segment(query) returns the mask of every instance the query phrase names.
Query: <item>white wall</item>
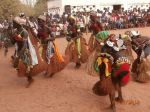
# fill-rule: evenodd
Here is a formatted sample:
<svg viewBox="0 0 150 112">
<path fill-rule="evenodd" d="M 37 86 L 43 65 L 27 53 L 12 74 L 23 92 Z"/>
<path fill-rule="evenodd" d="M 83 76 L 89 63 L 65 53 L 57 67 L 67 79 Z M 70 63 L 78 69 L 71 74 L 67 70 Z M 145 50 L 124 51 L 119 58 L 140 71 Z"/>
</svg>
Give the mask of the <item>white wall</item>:
<svg viewBox="0 0 150 112">
<path fill-rule="evenodd" d="M 63 7 L 62 7 L 62 0 L 53 0 L 53 1 L 48 1 L 47 3 L 48 3 L 48 11 L 49 13 L 60 13 L 61 14 L 63 10 Z M 59 6 L 60 10 L 57 11 L 57 10 L 55 10 L 55 8 L 58 8 Z M 53 10 L 54 9 L 54 10 Z"/>
<path fill-rule="evenodd" d="M 128 1 L 126 2 L 130 4 L 133 3 L 150 3 L 150 0 L 124 0 L 124 2 Z"/>
<path fill-rule="evenodd" d="M 80 6 L 84 5 L 82 6 L 89 5 L 94 5 L 97 7 L 93 9 L 96 9 L 94 10 L 99 9 L 103 9 L 105 7 L 110 7 L 110 9 L 114 8 L 112 6 L 112 4 L 123 4 L 122 0 L 105 0 L 105 2 L 102 0 L 62 0 L 62 6 L 64 7 L 66 5 L 76 6 Z"/>
<path fill-rule="evenodd" d="M 132 1 L 130 2 L 134 1 L 135 3 L 135 0 L 66 0 L 62 0 L 62 4 L 65 5 L 72 5 L 76 6 L 83 5 L 93 5 L 104 4 L 108 5 L 109 4 L 123 4 L 125 2 Z M 142 1 L 144 0 L 140 0 L 138 1 Z M 150 1 L 150 0 L 146 0 L 146 1 Z M 136 0 L 137 1 L 139 0 Z"/>
<path fill-rule="evenodd" d="M 54 1 L 49 1 L 48 3 L 48 7 L 51 8 L 56 7 L 60 7 L 60 14 L 61 12 L 61 15 L 64 10 L 64 6 L 67 5 L 75 6 L 90 5 L 96 5 L 98 9 L 99 8 L 103 9 L 103 7 L 111 7 L 112 10 L 112 5 L 122 4 L 125 8 L 126 9 L 130 8 L 133 4 L 138 4 L 141 6 L 142 3 L 146 3 L 150 3 L 150 0 L 52 0 Z M 141 3 L 140 5 L 139 3 Z M 145 9 L 145 6 L 144 7 Z"/>
<path fill-rule="evenodd" d="M 62 4 L 65 5 L 71 5 L 75 6 L 86 5 L 90 5 L 98 3 L 99 0 L 62 0 Z"/>
<path fill-rule="evenodd" d="M 52 0 L 54 1 L 50 1 L 49 3 L 53 3 L 48 5 L 52 5 L 54 3 L 56 5 L 62 3 L 62 5 L 73 5 L 77 6 L 82 5 L 91 5 L 104 4 L 108 4 L 106 5 L 111 4 L 122 4 L 127 3 L 125 4 L 139 3 L 150 3 L 150 0 L 104 0 L 106 1 L 102 0 Z"/>
<path fill-rule="evenodd" d="M 150 0 L 135 0 L 137 1 L 133 0 L 128 0 L 126 1 L 128 2 L 124 1 L 125 6 L 124 4 L 126 11 L 128 9 L 136 8 L 136 6 L 141 8 L 142 9 L 148 9 L 150 5 Z M 148 8 L 147 6 L 148 4 Z M 132 7 L 133 8 L 131 8 L 131 7 Z"/>
</svg>

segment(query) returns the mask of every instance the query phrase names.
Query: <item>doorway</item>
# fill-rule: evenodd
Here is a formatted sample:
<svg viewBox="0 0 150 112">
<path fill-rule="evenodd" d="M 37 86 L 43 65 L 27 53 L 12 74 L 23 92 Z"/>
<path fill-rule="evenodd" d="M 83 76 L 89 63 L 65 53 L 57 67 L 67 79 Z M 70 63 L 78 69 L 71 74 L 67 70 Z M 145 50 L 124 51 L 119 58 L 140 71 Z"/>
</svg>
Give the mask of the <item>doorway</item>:
<svg viewBox="0 0 150 112">
<path fill-rule="evenodd" d="M 117 11 L 121 10 L 121 5 L 113 5 L 113 10 Z"/>
</svg>

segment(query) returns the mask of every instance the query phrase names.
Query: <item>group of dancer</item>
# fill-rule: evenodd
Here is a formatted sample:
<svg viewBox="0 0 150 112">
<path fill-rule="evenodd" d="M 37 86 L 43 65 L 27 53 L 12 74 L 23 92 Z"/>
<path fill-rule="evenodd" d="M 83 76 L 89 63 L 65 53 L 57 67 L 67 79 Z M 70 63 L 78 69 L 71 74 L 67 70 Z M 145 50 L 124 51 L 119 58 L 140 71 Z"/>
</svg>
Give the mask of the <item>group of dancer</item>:
<svg viewBox="0 0 150 112">
<path fill-rule="evenodd" d="M 47 25 L 47 19 L 45 15 L 41 15 L 37 18 L 38 24 L 30 21 L 24 17 L 15 17 L 13 20 L 13 27 L 14 29 L 11 40 L 16 46 L 15 52 L 12 57 L 14 66 L 17 68 L 18 74 L 20 76 L 27 77 L 28 83 L 27 87 L 29 87 L 33 80 L 32 76 L 45 71 L 45 76 L 52 76 L 56 73 L 61 71 L 69 62 L 73 62 L 77 65 L 75 67 L 79 69 L 82 64 L 88 62 L 86 67 L 87 71 L 90 75 L 98 75 L 100 79 L 93 87 L 93 91 L 98 95 L 105 95 L 109 94 L 112 108 L 114 112 L 115 112 L 115 90 L 119 91 L 117 99 L 119 101 L 123 101 L 121 87 L 125 85 L 129 82 L 131 73 L 130 69 L 132 68 L 132 72 L 136 75 L 136 80 L 142 82 L 146 82 L 150 80 L 148 73 L 146 72 L 150 70 L 148 63 L 148 57 L 150 53 L 150 38 L 146 37 L 142 37 L 139 32 L 135 31 L 128 31 L 123 35 L 119 35 L 111 34 L 107 31 L 104 30 L 101 24 L 98 20 L 96 14 L 91 13 L 90 18 L 90 28 L 92 32 L 91 36 L 88 43 L 86 42 L 79 24 L 76 24 L 76 19 L 72 16 L 67 18 L 68 23 L 66 35 L 66 40 L 69 42 L 65 51 L 65 56 L 62 56 L 55 42 L 55 35 L 53 34 L 52 27 Z M 131 54 L 132 48 L 137 55 L 137 59 L 133 60 L 132 52 Z"/>
<path fill-rule="evenodd" d="M 42 15 L 38 17 L 38 29 L 33 28 L 31 22 L 26 19 L 19 17 L 15 17 L 13 21 L 13 25 L 14 29 L 11 40 L 15 45 L 16 47 L 14 55 L 12 57 L 14 66 L 18 71 L 18 75 L 27 77 L 29 84 L 27 85 L 30 85 L 33 81 L 33 80 L 32 76 L 44 71 L 45 71 L 45 75 L 49 75 L 48 74 L 51 76 L 55 73 L 63 69 L 69 60 L 67 57 L 63 57 L 59 52 L 57 45 L 55 43 L 55 38 L 52 33 L 51 28 L 46 25 L 46 17 Z"/>
</svg>

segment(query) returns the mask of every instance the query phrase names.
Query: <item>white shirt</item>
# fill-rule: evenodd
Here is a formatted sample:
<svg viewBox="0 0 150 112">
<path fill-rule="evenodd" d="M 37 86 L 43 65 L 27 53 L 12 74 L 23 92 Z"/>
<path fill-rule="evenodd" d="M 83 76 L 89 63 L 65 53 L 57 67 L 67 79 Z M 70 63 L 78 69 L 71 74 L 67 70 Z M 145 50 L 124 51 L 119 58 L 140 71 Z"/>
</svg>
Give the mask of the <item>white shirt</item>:
<svg viewBox="0 0 150 112">
<path fill-rule="evenodd" d="M 3 29 L 3 25 L 1 23 L 0 25 L 0 29 Z"/>
</svg>

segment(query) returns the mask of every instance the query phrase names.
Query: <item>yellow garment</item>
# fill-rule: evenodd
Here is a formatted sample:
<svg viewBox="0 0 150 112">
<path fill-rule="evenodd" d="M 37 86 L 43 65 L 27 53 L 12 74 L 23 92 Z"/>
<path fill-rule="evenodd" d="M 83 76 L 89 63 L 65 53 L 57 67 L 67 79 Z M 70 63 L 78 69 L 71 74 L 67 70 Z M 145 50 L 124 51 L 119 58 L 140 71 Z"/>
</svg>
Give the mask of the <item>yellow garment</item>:
<svg viewBox="0 0 150 112">
<path fill-rule="evenodd" d="M 97 62 L 99 67 L 102 63 L 103 62 L 104 62 L 106 67 L 105 71 L 106 77 L 110 76 L 111 73 L 109 73 L 109 69 L 108 62 L 109 60 L 106 58 L 104 58 L 98 57 Z"/>
<path fill-rule="evenodd" d="M 93 37 L 93 46 L 95 42 L 96 41 L 95 37 Z"/>
<path fill-rule="evenodd" d="M 39 52 L 41 58 L 42 56 L 43 46 L 42 48 L 42 45 L 39 49 Z"/>
<path fill-rule="evenodd" d="M 42 51 L 43 53 L 43 48 L 44 47 L 40 46 L 39 51 L 38 51 L 41 59 L 43 62 Z"/>
<path fill-rule="evenodd" d="M 58 49 L 58 48 L 55 43 L 54 41 L 54 50 L 57 56 L 59 61 L 62 62 L 64 62 L 64 60 L 61 54 Z"/>
<path fill-rule="evenodd" d="M 78 53 L 78 58 L 81 58 L 81 41 L 79 37 L 76 41 L 76 45 Z"/>
<path fill-rule="evenodd" d="M 124 39 L 128 39 L 128 35 L 122 35 L 123 40 Z"/>
</svg>

